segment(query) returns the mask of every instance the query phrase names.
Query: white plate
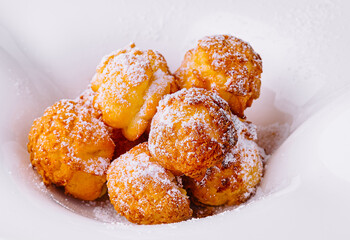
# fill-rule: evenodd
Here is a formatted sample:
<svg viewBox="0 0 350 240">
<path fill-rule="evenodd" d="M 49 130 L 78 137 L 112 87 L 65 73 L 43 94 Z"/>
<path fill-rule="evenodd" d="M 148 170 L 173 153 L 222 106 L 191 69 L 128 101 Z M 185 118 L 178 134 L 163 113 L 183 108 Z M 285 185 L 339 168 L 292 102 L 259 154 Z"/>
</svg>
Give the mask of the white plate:
<svg viewBox="0 0 350 240">
<path fill-rule="evenodd" d="M 61 239 L 74 237 L 88 239 L 185 239 L 193 238 L 210 239 L 214 238 L 275 239 L 349 239 L 350 205 L 350 150 L 348 137 L 350 133 L 350 95 L 348 65 L 350 35 L 348 30 L 349 14 L 349 4 L 345 1 L 236 1 L 125 1 L 121 2 L 107 1 L 92 2 L 80 1 L 64 5 L 61 1 L 28 1 L 0 3 L 0 102 L 1 108 L 0 131 L 1 154 L 0 171 L 0 238 L 9 239 Z M 52 197 L 64 204 L 65 198 L 39 184 L 38 178 L 29 166 L 29 158 L 26 148 L 27 135 L 34 118 L 40 116 L 46 107 L 61 98 L 73 98 L 85 88 L 102 56 L 133 41 L 142 49 L 148 48 L 157 50 L 165 56 L 173 72 L 179 65 L 185 52 L 201 37 L 218 33 L 232 34 L 249 42 L 262 57 L 264 66 L 262 96 L 248 112 L 248 119 L 261 126 L 277 123 L 286 123 L 291 129 L 291 134 L 278 150 L 273 153 L 267 165 L 265 176 L 257 195 L 246 205 L 211 217 L 173 224 L 154 226 L 137 226 L 123 223 L 113 224 L 87 218 L 84 211 L 76 213 L 57 204 Z"/>
</svg>

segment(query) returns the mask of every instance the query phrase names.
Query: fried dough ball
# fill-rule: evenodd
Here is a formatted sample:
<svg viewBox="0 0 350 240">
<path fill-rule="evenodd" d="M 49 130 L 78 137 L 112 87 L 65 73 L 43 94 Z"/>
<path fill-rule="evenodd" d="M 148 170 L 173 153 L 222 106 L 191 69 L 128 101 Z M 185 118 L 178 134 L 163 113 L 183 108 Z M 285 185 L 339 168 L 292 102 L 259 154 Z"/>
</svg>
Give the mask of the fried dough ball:
<svg viewBox="0 0 350 240">
<path fill-rule="evenodd" d="M 231 108 L 232 112 L 241 117 L 244 117 L 244 110 L 252 104 L 253 100 L 258 98 L 260 94 L 260 87 L 261 83 L 260 78 L 262 71 L 262 62 L 260 57 L 249 44 L 235 37 L 228 35 L 217 35 L 205 37 L 198 41 L 197 46 L 186 53 L 183 61 L 180 67 L 175 73 L 176 80 L 180 88 L 185 88 L 198 87 L 217 92 L 222 98 L 228 102 Z"/>
<path fill-rule="evenodd" d="M 224 205 L 236 205 L 245 202 L 255 192 L 255 188 L 260 182 L 263 172 L 263 165 L 260 153 L 262 151 L 254 141 L 256 138 L 256 131 L 250 124 L 241 122 L 237 117 L 235 120 L 236 128 L 239 129 L 238 134 L 238 139 L 237 143 L 226 155 L 223 161 L 218 165 L 210 168 L 203 179 L 199 181 L 186 177 L 183 180 L 184 186 L 195 199 L 201 203 L 213 206 Z"/>
<path fill-rule="evenodd" d="M 100 119 L 96 118 L 97 114 L 91 106 L 87 107 L 87 95 L 83 94 L 79 100 L 62 100 L 47 108 L 43 116 L 35 120 L 29 134 L 28 152 L 29 152 L 32 165 L 42 177 L 45 184 L 48 185 L 52 183 L 58 186 L 63 186 L 66 193 L 83 200 L 92 200 L 96 199 L 105 193 L 106 171 L 110 163 L 114 150 L 114 144 L 105 125 Z"/>
<path fill-rule="evenodd" d="M 149 138 L 149 146 L 152 156 L 165 168 L 172 171 L 177 175 L 184 174 L 188 176 L 199 180 L 205 175 L 206 169 L 220 163 L 231 146 L 235 144 L 235 131 L 231 118 L 232 114 L 227 103 L 216 94 L 207 90 L 198 88 L 182 89 L 182 90 L 167 96 L 161 100 L 156 113 L 152 121 Z"/>
<path fill-rule="evenodd" d="M 174 77 L 170 73 L 166 61 L 162 55 L 152 50 L 142 51 L 136 48 L 134 44 L 126 48 L 113 53 L 103 58 L 91 83 L 92 89 L 97 92 L 95 99 L 98 108 L 102 111 L 103 119 L 110 126 L 121 129 L 124 135 L 128 140 L 133 141 L 142 135 L 149 125 L 156 111 L 156 107 L 160 99 L 165 95 L 173 92 L 177 90 Z"/>
<path fill-rule="evenodd" d="M 117 212 L 124 216 L 131 222 L 139 224 L 156 224 L 177 222 L 185 220 L 191 217 L 192 213 L 189 199 L 186 195 L 186 191 L 178 186 L 174 176 L 170 172 L 166 170 L 157 163 L 153 161 L 148 149 L 147 142 L 136 146 L 128 152 L 112 162 L 107 173 L 107 186 L 110 199 Z"/>
<path fill-rule="evenodd" d="M 127 152 L 134 147 L 139 144 L 147 141 L 148 139 L 148 133 L 145 132 L 145 133 L 140 136 L 137 140 L 133 141 L 131 141 L 125 138 L 120 129 L 113 129 L 111 137 L 113 140 L 115 144 L 115 149 L 113 159 L 115 159 L 119 157 L 121 155 Z"/>
</svg>

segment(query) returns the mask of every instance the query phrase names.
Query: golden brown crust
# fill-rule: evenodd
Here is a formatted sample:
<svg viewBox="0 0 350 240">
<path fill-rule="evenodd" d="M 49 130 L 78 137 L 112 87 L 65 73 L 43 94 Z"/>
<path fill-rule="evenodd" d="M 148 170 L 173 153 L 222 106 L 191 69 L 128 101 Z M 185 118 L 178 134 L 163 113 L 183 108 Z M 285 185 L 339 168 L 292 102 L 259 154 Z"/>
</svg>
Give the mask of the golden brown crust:
<svg viewBox="0 0 350 240">
<path fill-rule="evenodd" d="M 140 51 L 134 44 L 105 56 L 99 65 L 88 89 L 74 100 L 62 100 L 47 109 L 42 117 L 35 120 L 29 134 L 28 150 L 32 165 L 42 177 L 45 184 L 53 184 L 64 187 L 66 193 L 83 200 L 94 200 L 106 193 L 108 187 L 109 197 L 117 212 L 126 217 L 129 221 L 139 224 L 156 224 L 178 222 L 194 217 L 199 218 L 213 215 L 225 205 L 235 205 L 246 201 L 254 192 L 261 179 L 263 173 L 262 152 L 255 142 L 256 134 L 253 125 L 238 118 L 245 118 L 244 111 L 260 94 L 262 66 L 261 58 L 248 43 L 229 35 L 218 35 L 201 38 L 195 48 L 188 51 L 175 77 L 171 75 L 164 57 L 153 50 Z M 183 89 L 177 92 L 178 88 L 177 83 Z M 187 197 L 187 190 L 191 198 Z"/>
<path fill-rule="evenodd" d="M 260 149 L 251 137 L 255 135 L 250 133 L 248 127 L 244 126 L 236 128 L 240 130 L 237 144 L 233 147 L 220 164 L 209 169 L 203 179 L 199 181 L 186 177 L 182 180 L 185 187 L 189 192 L 198 202 L 209 205 L 216 206 L 225 204 L 228 205 L 236 205 L 244 202 L 255 192 L 255 188 L 259 183 L 261 179 L 263 171 L 263 166 L 260 154 Z M 236 124 L 242 124 L 236 119 Z"/>
<path fill-rule="evenodd" d="M 133 43 L 130 46 L 106 56 L 101 62 L 91 83 L 91 87 L 96 93 L 95 102 L 97 106 L 102 112 L 103 120 L 109 125 L 113 127 L 122 129 L 124 136 L 131 141 L 135 140 L 143 134 L 149 125 L 154 114 L 159 101 L 163 96 L 177 90 L 174 77 L 170 73 L 166 61 L 162 55 L 152 50 L 142 51 L 137 49 Z"/>
<path fill-rule="evenodd" d="M 167 96 L 160 102 L 157 112 L 152 121 L 149 139 L 149 147 L 152 155 L 162 166 L 176 174 L 184 174 L 193 178 L 200 179 L 205 175 L 206 169 L 217 164 L 222 161 L 230 146 L 235 143 L 233 123 L 231 121 L 231 113 L 228 104 L 215 94 L 206 90 L 197 88 L 193 88 L 182 90 Z"/>
<path fill-rule="evenodd" d="M 47 109 L 42 117 L 35 120 L 29 134 L 28 151 L 30 153 L 31 163 L 42 177 L 45 184 L 49 184 L 53 183 L 58 186 L 64 186 L 67 193 L 84 200 L 93 200 L 99 197 L 103 190 L 103 186 L 106 181 L 105 173 L 113 155 L 114 148 L 114 144 L 105 125 L 100 119 L 96 118 L 96 113 L 92 106 L 88 107 L 82 102 L 70 100 L 62 100 Z"/>
<path fill-rule="evenodd" d="M 261 83 L 260 78 L 262 71 L 262 62 L 260 56 L 252 48 L 249 44 L 235 37 L 228 35 L 216 35 L 206 37 L 198 41 L 196 48 L 190 50 L 186 53 L 183 61 L 180 67 L 175 73 L 176 78 L 178 85 L 182 88 L 198 87 L 217 92 L 222 98 L 228 102 L 233 112 L 240 117 L 244 117 L 244 110 L 251 105 L 253 100 L 258 98 L 260 94 L 260 87 Z"/>
<path fill-rule="evenodd" d="M 176 183 L 175 178 L 170 172 L 166 170 L 157 163 L 153 161 L 148 149 L 147 143 L 143 143 L 138 145 L 125 154 L 116 159 L 110 166 L 107 173 L 107 186 L 110 199 L 117 212 L 124 216 L 131 222 L 139 224 L 156 224 L 177 222 L 185 220 L 191 217 L 192 213 L 189 200 L 184 189 L 180 188 Z"/>
</svg>

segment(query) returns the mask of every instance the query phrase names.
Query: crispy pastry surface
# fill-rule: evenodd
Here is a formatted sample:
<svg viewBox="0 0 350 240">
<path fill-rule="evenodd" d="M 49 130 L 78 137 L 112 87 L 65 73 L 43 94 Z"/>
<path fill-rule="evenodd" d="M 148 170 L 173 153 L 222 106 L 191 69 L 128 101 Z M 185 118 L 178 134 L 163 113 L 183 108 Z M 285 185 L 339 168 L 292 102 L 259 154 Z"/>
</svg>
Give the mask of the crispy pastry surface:
<svg viewBox="0 0 350 240">
<path fill-rule="evenodd" d="M 62 100 L 47 108 L 43 116 L 35 120 L 29 134 L 28 152 L 29 152 L 32 165 L 42 177 L 45 184 L 54 184 L 65 188 L 66 193 L 83 200 L 93 200 L 105 193 L 106 171 L 110 163 L 114 150 L 114 144 L 110 136 L 109 130 L 99 117 L 99 113 L 95 111 L 89 103 L 88 97 L 89 93 L 84 94 L 79 98 L 75 100 Z"/>
<path fill-rule="evenodd" d="M 242 122 L 235 116 L 235 123 L 238 136 L 238 140 L 236 145 L 230 149 L 221 163 L 207 170 L 205 177 L 200 181 L 185 177 L 183 181 L 184 186 L 189 192 L 198 202 L 212 206 L 227 205 L 236 205 L 245 202 L 255 192 L 255 188 L 260 182 L 263 172 L 263 166 L 260 153 L 262 151 L 254 141 L 256 138 L 256 134 L 255 130 L 251 125 Z"/>
<path fill-rule="evenodd" d="M 107 175 L 108 182 L 107 183 L 109 197 L 117 212 L 126 217 L 129 221 L 139 224 L 156 224 L 177 222 L 185 220 L 191 217 L 192 213 L 189 199 L 186 195 L 186 191 L 178 186 L 174 176 L 170 172 L 166 170 L 157 163 L 153 161 L 146 142 L 136 146 L 127 153 L 122 155 L 117 159 L 113 161 L 108 170 Z"/>
<path fill-rule="evenodd" d="M 260 94 L 260 87 L 261 83 L 260 79 L 262 71 L 262 62 L 260 57 L 249 44 L 235 37 L 228 35 L 217 35 L 213 36 L 208 36 L 198 41 L 197 46 L 187 52 L 181 65 L 175 73 L 176 80 L 180 88 L 185 88 L 198 87 L 217 92 L 222 98 L 228 102 L 231 108 L 232 112 L 241 117 L 244 117 L 244 110 L 252 104 L 253 100 L 258 98 Z"/>
<path fill-rule="evenodd" d="M 196 179 L 200 179 L 204 176 L 207 169 L 221 162 L 231 145 L 235 144 L 234 130 L 231 118 L 232 114 L 227 103 L 216 94 L 204 89 L 192 88 L 182 90 L 167 96 L 160 102 L 157 112 L 152 121 L 149 139 L 149 146 L 152 156 L 164 167 L 172 171 L 177 175 L 183 174 Z"/>
</svg>

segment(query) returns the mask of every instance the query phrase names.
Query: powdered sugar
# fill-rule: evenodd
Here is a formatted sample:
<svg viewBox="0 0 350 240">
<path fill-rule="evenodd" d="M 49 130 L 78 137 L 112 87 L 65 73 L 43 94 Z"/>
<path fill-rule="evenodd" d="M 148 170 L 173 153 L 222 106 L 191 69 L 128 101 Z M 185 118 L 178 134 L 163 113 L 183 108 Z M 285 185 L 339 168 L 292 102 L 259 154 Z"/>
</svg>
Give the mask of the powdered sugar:
<svg viewBox="0 0 350 240">
<path fill-rule="evenodd" d="M 257 131 L 258 135 L 257 142 L 259 146 L 265 149 L 267 155 L 268 154 L 272 154 L 283 142 L 289 135 L 290 133 L 290 125 L 286 123 L 280 124 L 282 123 L 274 123 L 269 125 L 263 126 L 258 126 Z"/>
<path fill-rule="evenodd" d="M 227 35 L 216 35 L 212 36 L 207 36 L 198 41 L 198 47 L 204 50 L 208 54 L 209 62 L 213 69 L 219 73 L 224 73 L 226 77 L 226 81 L 225 84 L 226 90 L 235 94 L 244 96 L 251 92 L 260 92 L 257 88 L 261 84 L 256 84 L 254 78 L 256 77 L 260 77 L 262 66 L 262 62 L 260 57 L 252 48 L 249 44 L 235 37 Z M 251 69 L 247 69 L 249 65 Z"/>
<path fill-rule="evenodd" d="M 132 187 L 136 192 L 136 194 L 142 194 L 143 191 L 145 191 L 144 186 L 144 180 L 153 182 L 158 185 L 161 189 L 163 185 L 173 185 L 174 183 L 167 178 L 166 179 L 167 174 L 163 168 L 157 164 L 151 162 L 148 154 L 141 153 L 134 157 L 129 154 L 131 153 L 127 153 L 124 157 L 118 160 L 118 163 L 113 164 L 123 166 L 119 170 L 118 178 L 117 181 L 124 184 L 124 188 Z M 114 184 L 112 183 L 109 185 L 114 186 L 114 190 L 118 193 L 120 191 L 118 187 L 121 184 Z M 180 191 L 177 188 L 176 191 Z"/>
<path fill-rule="evenodd" d="M 130 151 L 120 157 L 112 163 L 107 174 L 108 184 L 108 190 L 111 201 L 118 212 L 130 219 L 139 219 L 133 221 L 142 221 L 151 217 L 157 217 L 161 213 L 168 218 L 177 218 L 176 215 L 172 216 L 170 215 L 181 213 L 190 214 L 189 203 L 188 197 L 182 193 L 176 183 L 175 177 L 157 163 L 153 162 L 147 148 L 147 142 L 137 146 Z M 164 220 L 151 219 L 145 221 L 155 222 Z M 177 209 L 177 207 L 184 207 L 182 208 Z"/>
<path fill-rule="evenodd" d="M 96 92 L 95 101 L 98 107 L 102 112 L 102 117 L 107 124 L 115 128 L 124 129 L 123 134 L 130 140 L 136 140 L 148 127 L 152 118 L 156 111 L 156 107 L 162 96 L 175 90 L 175 79 L 169 72 L 166 62 L 163 56 L 157 52 L 150 50 L 138 50 L 133 43 L 130 46 L 113 53 L 105 57 L 97 69 L 97 72 L 91 83 L 92 87 Z"/>
<path fill-rule="evenodd" d="M 108 198 L 106 201 L 100 202 L 94 206 L 88 203 L 87 205 L 90 205 L 92 209 L 92 217 L 99 221 L 107 223 L 131 225 L 133 223 L 131 223 L 124 217 L 116 213 L 116 212 L 113 206 L 109 200 Z"/>
<path fill-rule="evenodd" d="M 85 162 L 86 165 L 85 170 L 86 171 L 95 175 L 101 176 L 105 174 L 108 168 L 110 163 L 110 159 L 106 158 L 99 157 L 96 159 L 90 159 L 86 161 Z"/>
<path fill-rule="evenodd" d="M 142 51 L 135 47 L 135 43 L 131 43 L 127 48 L 121 49 L 110 54 L 104 57 L 101 62 L 97 68 L 97 73 L 103 76 L 107 76 L 109 78 L 114 78 L 119 75 L 121 79 L 128 78 L 128 85 L 136 86 L 140 84 L 150 77 L 150 73 L 154 66 L 158 66 L 162 60 L 157 59 L 159 54 L 152 51 L 157 57 L 153 58 L 148 51 Z M 154 61 L 154 63 L 151 62 Z"/>
<path fill-rule="evenodd" d="M 150 61 L 144 55 L 138 54 L 134 54 L 140 50 L 135 49 L 131 49 L 130 54 L 120 54 L 111 59 L 110 63 L 106 67 L 104 71 L 106 71 L 110 74 L 113 75 L 120 72 L 122 75 L 127 76 L 132 85 L 138 85 L 147 77 L 145 68 L 149 67 Z"/>
<path fill-rule="evenodd" d="M 31 145 L 35 155 L 34 162 L 39 161 L 44 157 L 38 157 L 43 154 L 56 151 L 60 151 L 62 155 L 60 161 L 70 166 L 74 169 L 101 176 L 106 172 L 110 159 L 97 156 L 89 159 L 82 159 L 81 156 L 84 155 L 84 151 L 88 151 L 90 146 L 95 146 L 109 139 L 109 132 L 104 124 L 98 117 L 99 115 L 97 111 L 93 109 L 89 91 L 87 92 L 74 101 L 65 99 L 58 102 L 47 109 L 41 118 L 36 120 L 32 132 L 33 136 L 40 136 L 41 141 L 32 140 Z M 49 141 L 50 132 L 56 137 Z M 53 149 L 51 144 L 56 144 Z M 82 149 L 83 145 L 85 150 Z"/>
<path fill-rule="evenodd" d="M 161 165 L 171 170 L 179 171 L 189 176 L 200 175 L 204 174 L 206 169 L 216 164 L 228 150 L 229 146 L 234 144 L 235 140 L 234 135 L 236 131 L 232 123 L 231 114 L 228 104 L 216 94 L 199 88 L 192 88 L 188 89 L 183 89 L 173 94 L 165 96 L 160 102 L 157 112 L 152 121 L 149 142 L 149 148 L 152 155 L 159 159 Z"/>
<path fill-rule="evenodd" d="M 231 119 L 231 115 L 227 103 L 215 93 L 203 94 L 202 90 L 198 91 L 198 88 L 191 88 L 189 89 L 183 89 L 173 94 L 166 95 L 160 102 L 158 106 L 158 111 L 162 111 L 161 124 L 170 129 L 174 128 L 174 124 L 180 123 L 182 127 L 186 127 L 191 128 L 200 126 L 202 128 L 207 130 L 211 128 L 210 124 L 209 126 L 210 117 L 213 118 L 213 121 L 218 123 L 218 125 L 230 121 L 227 119 Z M 187 108 L 189 108 L 185 105 L 195 106 L 193 105 L 203 105 L 205 106 L 206 110 L 201 109 L 200 107 L 191 115 L 186 116 Z M 227 131 L 230 139 L 233 139 L 235 129 L 231 128 Z M 177 104 L 175 109 L 169 107 L 174 100 L 181 104 Z M 212 102 L 215 104 L 208 104 Z M 150 129 L 156 131 L 155 127 L 154 129 Z"/>
</svg>

